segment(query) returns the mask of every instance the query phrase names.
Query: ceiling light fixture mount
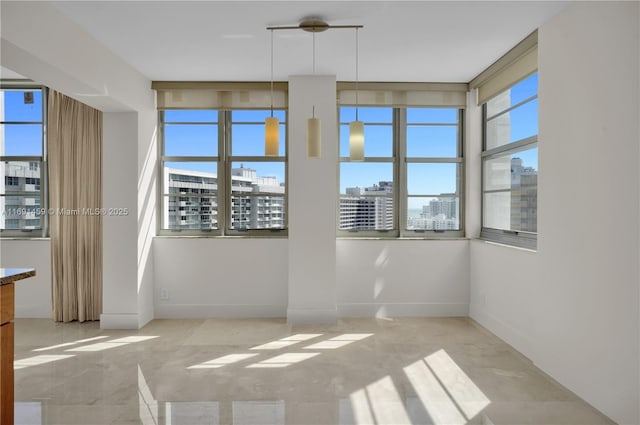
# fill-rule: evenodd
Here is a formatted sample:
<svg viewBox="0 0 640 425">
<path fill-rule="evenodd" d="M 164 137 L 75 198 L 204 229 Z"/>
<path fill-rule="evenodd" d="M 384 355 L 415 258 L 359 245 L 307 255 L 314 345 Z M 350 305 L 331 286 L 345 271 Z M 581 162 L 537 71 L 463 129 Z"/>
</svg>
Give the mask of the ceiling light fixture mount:
<svg viewBox="0 0 640 425">
<path fill-rule="evenodd" d="M 319 32 L 323 32 L 329 29 L 344 29 L 363 28 L 363 25 L 331 25 L 324 21 L 320 19 L 306 19 L 301 21 L 299 25 L 295 26 L 270 26 L 265 29 L 270 30 L 287 30 L 300 29 L 304 31 L 314 33 Z"/>
</svg>

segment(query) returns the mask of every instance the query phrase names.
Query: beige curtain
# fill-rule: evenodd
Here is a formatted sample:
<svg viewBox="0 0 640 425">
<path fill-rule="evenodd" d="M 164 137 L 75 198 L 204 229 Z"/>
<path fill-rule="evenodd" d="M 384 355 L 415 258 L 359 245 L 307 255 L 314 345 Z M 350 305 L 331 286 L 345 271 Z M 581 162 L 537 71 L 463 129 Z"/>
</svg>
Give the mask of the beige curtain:
<svg viewBox="0 0 640 425">
<path fill-rule="evenodd" d="M 52 251 L 52 303 L 54 320 L 65 322 L 76 320 L 80 321 L 99 320 L 102 309 L 102 184 L 101 178 L 102 150 L 102 113 L 60 93 L 50 90 L 48 100 L 48 142 L 50 231 Z"/>
</svg>

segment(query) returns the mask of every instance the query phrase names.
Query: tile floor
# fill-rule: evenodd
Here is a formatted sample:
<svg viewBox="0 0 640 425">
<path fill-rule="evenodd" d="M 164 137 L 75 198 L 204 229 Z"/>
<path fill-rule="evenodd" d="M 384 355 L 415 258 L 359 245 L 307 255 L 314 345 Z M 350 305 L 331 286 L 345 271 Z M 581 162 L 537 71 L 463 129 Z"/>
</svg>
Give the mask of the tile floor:
<svg viewBox="0 0 640 425">
<path fill-rule="evenodd" d="M 280 425 L 317 424 L 482 424 L 613 424 L 610 420 L 545 375 L 511 347 L 467 318 L 405 318 L 397 319 L 341 319 L 336 326 L 289 327 L 283 319 L 209 320 L 156 320 L 137 331 L 100 330 L 98 323 L 60 324 L 48 320 L 16 319 L 16 424 L 142 424 L 189 425 L 220 424 L 231 425 L 276 424 Z"/>
</svg>

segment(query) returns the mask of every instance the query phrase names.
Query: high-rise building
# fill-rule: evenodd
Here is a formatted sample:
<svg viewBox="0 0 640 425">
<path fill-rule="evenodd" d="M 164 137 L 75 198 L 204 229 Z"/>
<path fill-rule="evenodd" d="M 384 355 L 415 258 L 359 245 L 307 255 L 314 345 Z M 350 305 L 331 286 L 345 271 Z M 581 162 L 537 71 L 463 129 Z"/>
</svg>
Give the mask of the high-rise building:
<svg viewBox="0 0 640 425">
<path fill-rule="evenodd" d="M 215 229 L 219 228 L 217 195 L 218 191 L 217 174 L 199 171 L 165 168 L 164 179 L 170 195 L 165 199 L 165 226 L 169 229 Z M 234 229 L 264 229 L 285 227 L 285 203 L 284 199 L 285 187 L 276 177 L 259 177 L 254 169 L 242 167 L 231 169 L 231 208 L 230 227 Z"/>
<path fill-rule="evenodd" d="M 407 224 L 407 228 L 413 230 L 419 229 L 430 230 L 459 230 L 459 202 L 457 197 L 443 195 L 455 195 L 453 194 L 441 194 L 444 196 L 435 199 L 431 199 L 427 205 L 423 205 L 422 210 L 419 217 L 408 217 Z"/>
<path fill-rule="evenodd" d="M 524 166 L 521 158 L 515 157 L 511 159 L 511 186 L 512 190 L 511 201 L 511 229 L 532 232 L 537 232 L 537 171 L 534 167 Z"/>
<path fill-rule="evenodd" d="M 0 196 L 0 228 L 7 229 L 37 229 L 41 227 L 41 215 L 40 211 L 41 205 L 40 188 L 41 184 L 40 167 L 40 162 L 13 161 L 0 163 L 0 174 L 4 180 L 4 184 L 0 186 L 0 192 L 6 196 Z"/>
<path fill-rule="evenodd" d="M 393 183 L 388 181 L 380 181 L 379 183 L 367 188 L 356 187 L 346 188 L 345 192 L 347 196 L 342 196 L 340 199 L 339 210 L 340 230 L 388 230 L 393 229 Z"/>
</svg>

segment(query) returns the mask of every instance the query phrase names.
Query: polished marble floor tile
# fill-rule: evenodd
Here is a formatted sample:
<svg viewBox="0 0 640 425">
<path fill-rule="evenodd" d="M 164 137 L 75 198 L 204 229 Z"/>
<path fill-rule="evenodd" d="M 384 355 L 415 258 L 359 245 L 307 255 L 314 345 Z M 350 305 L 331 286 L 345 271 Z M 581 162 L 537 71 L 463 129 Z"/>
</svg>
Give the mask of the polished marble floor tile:
<svg viewBox="0 0 640 425">
<path fill-rule="evenodd" d="M 528 424 L 610 424 L 614 423 L 543 373 L 509 346 L 468 318 L 391 318 L 382 319 L 341 319 L 336 325 L 290 327 L 284 319 L 202 320 L 155 320 L 139 331 L 101 330 L 98 323 L 54 323 L 48 320 L 16 319 L 16 424 L 43 424 L 242 425 L 334 425 L 467 424 L 471 425 Z"/>
</svg>

